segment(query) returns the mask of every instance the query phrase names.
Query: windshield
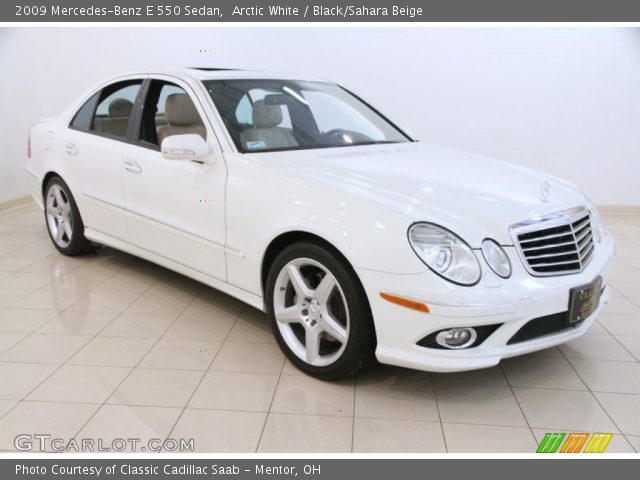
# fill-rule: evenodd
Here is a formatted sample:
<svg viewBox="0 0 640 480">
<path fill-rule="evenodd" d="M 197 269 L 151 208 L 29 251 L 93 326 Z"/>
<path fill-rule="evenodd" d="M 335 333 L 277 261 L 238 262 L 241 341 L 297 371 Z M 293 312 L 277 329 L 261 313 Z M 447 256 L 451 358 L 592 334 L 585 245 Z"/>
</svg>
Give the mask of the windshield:
<svg viewBox="0 0 640 480">
<path fill-rule="evenodd" d="M 411 141 L 405 134 L 369 106 L 336 84 L 319 82 L 260 79 L 242 79 L 238 80 L 215 80 L 203 82 L 214 102 L 238 150 L 243 153 L 318 148 L 343 147 L 384 143 L 397 143 Z"/>
</svg>

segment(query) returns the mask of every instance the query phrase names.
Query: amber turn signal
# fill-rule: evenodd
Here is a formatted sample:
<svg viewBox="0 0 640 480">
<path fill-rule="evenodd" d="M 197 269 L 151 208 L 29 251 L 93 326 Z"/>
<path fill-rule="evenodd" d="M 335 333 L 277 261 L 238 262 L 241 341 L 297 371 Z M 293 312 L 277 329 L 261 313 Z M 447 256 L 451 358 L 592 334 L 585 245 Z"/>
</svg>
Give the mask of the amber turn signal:
<svg viewBox="0 0 640 480">
<path fill-rule="evenodd" d="M 425 313 L 429 313 L 429 309 L 427 305 L 423 303 L 413 300 L 384 292 L 380 292 L 380 296 L 384 299 L 392 303 L 411 309 L 419 311 Z"/>
</svg>

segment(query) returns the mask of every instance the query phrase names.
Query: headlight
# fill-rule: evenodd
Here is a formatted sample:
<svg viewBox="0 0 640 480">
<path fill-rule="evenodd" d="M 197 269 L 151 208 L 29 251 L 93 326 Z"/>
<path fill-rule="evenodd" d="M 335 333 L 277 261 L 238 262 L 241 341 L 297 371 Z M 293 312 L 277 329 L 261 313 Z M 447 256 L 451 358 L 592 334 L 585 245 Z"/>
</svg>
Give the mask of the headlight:
<svg viewBox="0 0 640 480">
<path fill-rule="evenodd" d="M 485 239 L 482 244 L 482 253 L 487 263 L 494 272 L 499 276 L 503 278 L 508 278 L 511 274 L 512 270 L 510 261 L 505 251 L 498 243 L 491 239 Z"/>
<path fill-rule="evenodd" d="M 436 225 L 427 223 L 418 223 L 410 227 L 408 234 L 410 244 L 418 256 L 429 268 L 442 277 L 452 282 L 463 285 L 473 285 L 479 281 L 481 273 L 480 265 L 470 247 L 461 239 L 450 231 Z"/>
</svg>

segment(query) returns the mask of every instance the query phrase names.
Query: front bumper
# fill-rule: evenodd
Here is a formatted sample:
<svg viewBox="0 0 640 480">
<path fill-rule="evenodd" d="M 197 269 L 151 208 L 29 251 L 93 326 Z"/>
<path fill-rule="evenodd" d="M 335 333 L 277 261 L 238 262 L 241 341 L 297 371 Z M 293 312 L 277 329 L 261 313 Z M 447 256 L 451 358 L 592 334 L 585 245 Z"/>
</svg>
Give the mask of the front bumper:
<svg viewBox="0 0 640 480">
<path fill-rule="evenodd" d="M 512 276 L 505 280 L 494 275 L 479 254 L 478 257 L 483 267 L 483 280 L 473 287 L 462 287 L 446 281 L 429 271 L 416 275 L 398 275 L 362 269 L 357 270 L 368 296 L 372 310 L 378 341 L 376 356 L 381 363 L 437 372 L 452 372 L 490 367 L 499 363 L 501 359 L 544 349 L 567 342 L 584 334 L 595 320 L 604 305 L 609 301 L 608 270 L 613 258 L 613 242 L 608 237 L 595 247 L 594 255 L 588 266 L 580 273 L 549 277 L 534 277 L 527 272 L 513 247 L 505 248 L 513 266 Z M 576 326 L 560 331 L 512 344 L 507 343 L 519 329 L 531 320 L 567 311 L 569 306 L 569 292 L 571 288 L 588 284 L 599 275 L 603 277 L 603 290 L 599 306 L 593 314 Z M 501 324 L 487 339 L 477 346 L 459 350 L 447 350 L 418 346 L 417 342 L 433 332 L 454 327 L 473 327 Z M 384 300 L 380 296 L 381 290 L 426 303 L 430 310 L 428 314 L 405 308 Z"/>
</svg>

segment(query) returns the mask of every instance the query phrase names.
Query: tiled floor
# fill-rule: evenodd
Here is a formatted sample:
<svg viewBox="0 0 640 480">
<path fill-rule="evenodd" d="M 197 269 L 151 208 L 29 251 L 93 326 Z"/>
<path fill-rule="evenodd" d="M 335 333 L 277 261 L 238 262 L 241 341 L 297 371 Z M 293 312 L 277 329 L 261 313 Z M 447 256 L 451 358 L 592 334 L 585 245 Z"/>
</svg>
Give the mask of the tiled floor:
<svg viewBox="0 0 640 480">
<path fill-rule="evenodd" d="M 209 452 L 512 452 L 532 452 L 546 431 L 602 431 L 615 433 L 609 452 L 635 452 L 640 445 L 640 216 L 610 216 L 605 219 L 617 241 L 618 257 L 612 274 L 613 301 L 587 335 L 565 346 L 506 361 L 492 369 L 454 374 L 432 374 L 382 366 L 355 379 L 325 384 L 298 373 L 283 357 L 268 330 L 265 315 L 221 293 L 134 257 L 105 248 L 90 257 L 64 258 L 51 247 L 40 212 L 32 205 L 0 213 L 0 450 L 13 450 L 13 436 L 22 433 L 47 433 L 60 438 L 94 438 L 109 442 L 115 438 L 194 438 L 195 450 Z"/>
</svg>

